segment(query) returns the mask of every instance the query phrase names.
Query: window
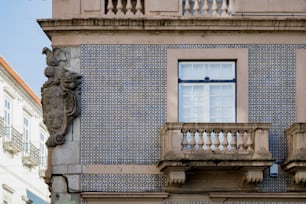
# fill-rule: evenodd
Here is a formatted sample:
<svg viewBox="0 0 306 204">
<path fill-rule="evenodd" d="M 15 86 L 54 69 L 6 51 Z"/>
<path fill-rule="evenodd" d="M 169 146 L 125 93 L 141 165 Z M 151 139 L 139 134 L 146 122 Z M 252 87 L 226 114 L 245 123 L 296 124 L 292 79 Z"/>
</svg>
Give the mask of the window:
<svg viewBox="0 0 306 204">
<path fill-rule="evenodd" d="M 30 142 L 29 127 L 30 127 L 29 123 L 29 119 L 25 116 L 24 115 L 23 129 L 24 145 L 24 153 L 25 155 L 29 155 L 30 153 Z"/>
<path fill-rule="evenodd" d="M 45 141 L 45 137 L 44 133 L 41 132 L 40 135 L 40 166 L 42 167 L 46 167 L 46 152 Z"/>
<path fill-rule="evenodd" d="M 11 114 L 12 116 L 11 111 L 12 113 L 11 101 L 7 99 L 5 99 L 4 104 L 4 130 L 5 140 L 9 141 L 11 140 L 10 136 L 11 134 L 10 135 L 11 127 Z"/>
<path fill-rule="evenodd" d="M 179 87 L 179 122 L 236 122 L 235 94 L 236 90 L 235 63 L 234 61 L 181 61 L 179 64 L 179 77 L 178 81 Z"/>
<path fill-rule="evenodd" d="M 179 101 L 179 87 L 180 85 L 178 79 L 180 78 L 178 68 L 181 63 L 190 61 L 195 62 L 235 62 L 233 70 L 234 70 L 235 82 L 235 88 L 236 92 L 233 93 L 235 100 L 234 104 L 235 110 L 235 122 L 241 123 L 248 122 L 248 49 L 242 48 L 191 48 L 193 49 L 185 48 L 179 49 L 168 49 L 167 52 L 167 122 L 179 122 L 180 113 L 179 106 L 180 102 Z M 211 76 L 208 76 L 210 80 L 212 80 Z M 209 84 L 209 80 L 205 83 Z M 209 86 L 206 85 L 207 90 Z M 217 118 L 221 116 L 216 116 Z"/>
</svg>

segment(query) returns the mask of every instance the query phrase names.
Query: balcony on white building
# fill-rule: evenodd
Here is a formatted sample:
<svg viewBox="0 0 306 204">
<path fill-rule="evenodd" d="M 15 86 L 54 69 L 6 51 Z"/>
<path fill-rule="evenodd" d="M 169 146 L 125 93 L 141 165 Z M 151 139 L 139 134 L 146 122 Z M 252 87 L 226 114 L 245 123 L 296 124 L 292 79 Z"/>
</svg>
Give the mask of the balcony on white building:
<svg viewBox="0 0 306 204">
<path fill-rule="evenodd" d="M 28 144 L 24 144 L 24 148 L 23 152 L 22 161 L 24 165 L 29 167 L 31 168 L 40 164 L 40 158 L 39 149 L 36 147 L 31 143 L 26 143 Z"/>
<path fill-rule="evenodd" d="M 13 127 L 4 127 L 3 130 L 3 135 L 4 133 L 3 140 L 3 146 L 4 150 L 5 150 L 13 154 L 15 154 L 22 151 L 23 149 L 23 143 L 22 134 L 21 134 Z"/>
<path fill-rule="evenodd" d="M 264 123 L 167 123 L 161 128 L 162 155 L 158 166 L 160 170 L 168 175 L 168 191 L 182 192 L 186 192 L 190 189 L 202 191 L 203 190 L 216 190 L 223 189 L 227 187 L 232 189 L 236 188 L 248 190 L 254 190 L 252 184 L 260 183 L 263 179 L 263 170 L 271 166 L 273 163 L 272 155 L 269 151 L 268 132 L 270 124 Z M 184 188 L 176 188 L 178 185 Z"/>
</svg>

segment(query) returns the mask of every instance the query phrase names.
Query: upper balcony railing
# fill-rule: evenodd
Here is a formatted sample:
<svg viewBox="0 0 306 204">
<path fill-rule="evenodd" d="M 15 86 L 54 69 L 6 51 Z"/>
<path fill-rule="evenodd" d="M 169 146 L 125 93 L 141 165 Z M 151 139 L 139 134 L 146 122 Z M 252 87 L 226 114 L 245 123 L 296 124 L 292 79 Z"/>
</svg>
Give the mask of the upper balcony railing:
<svg viewBox="0 0 306 204">
<path fill-rule="evenodd" d="M 183 15 L 186 16 L 202 16 L 209 17 L 207 16 L 220 17 L 218 16 L 225 17 L 230 16 L 229 7 L 229 0 L 183 0 Z"/>
<path fill-rule="evenodd" d="M 181 6 L 183 7 L 177 11 L 181 10 L 183 16 L 212 16 L 216 17 L 220 16 L 224 17 L 229 16 L 228 7 L 229 9 L 229 0 L 183 0 Z M 149 1 L 141 0 L 105 0 L 105 14 L 108 16 L 132 16 L 136 15 L 137 16 L 141 16 L 145 15 L 145 3 Z"/>
<path fill-rule="evenodd" d="M 105 14 L 108 16 L 134 16 L 132 15 L 140 16 L 144 15 L 144 0 L 105 0 Z"/>
<path fill-rule="evenodd" d="M 296 16 L 306 16 L 306 6 L 304 0 L 283 0 L 278 2 L 267 0 L 184 0 L 93 0 L 89 1 L 77 0 L 53 0 L 53 12 L 52 17 L 57 19 L 60 18 L 97 17 L 124 18 L 143 18 L 141 17 L 152 18 L 184 17 L 187 18 L 206 18 L 210 17 L 214 18 L 219 17 L 244 16 Z"/>
</svg>

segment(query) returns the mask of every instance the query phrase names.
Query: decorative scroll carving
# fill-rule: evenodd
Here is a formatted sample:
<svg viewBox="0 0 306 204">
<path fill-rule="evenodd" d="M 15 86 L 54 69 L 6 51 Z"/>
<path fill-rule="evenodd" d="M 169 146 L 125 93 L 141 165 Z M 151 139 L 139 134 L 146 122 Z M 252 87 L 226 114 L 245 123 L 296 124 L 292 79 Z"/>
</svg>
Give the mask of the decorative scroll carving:
<svg viewBox="0 0 306 204">
<path fill-rule="evenodd" d="M 43 85 L 41 89 L 42 98 L 43 114 L 43 120 L 48 130 L 50 135 L 46 143 L 48 147 L 54 147 L 64 143 L 66 131 L 68 126 L 70 122 L 79 115 L 80 111 L 79 103 L 81 91 L 81 76 L 77 73 L 72 72 L 66 69 L 65 66 L 67 63 L 67 55 L 64 50 L 59 48 L 55 48 L 51 51 L 51 49 L 44 47 L 42 53 L 46 55 L 46 64 L 49 65 L 45 68 L 44 75 L 49 78 Z"/>
<path fill-rule="evenodd" d="M 183 170 L 179 171 L 170 171 L 168 174 L 168 184 L 184 184 L 186 179 L 185 171 Z"/>
<path fill-rule="evenodd" d="M 304 185 L 306 182 L 306 171 L 304 170 L 299 170 L 295 173 L 294 178 L 294 182 L 297 184 L 303 183 Z"/>
<path fill-rule="evenodd" d="M 263 178 L 263 171 L 261 170 L 254 170 L 250 169 L 245 172 L 244 182 L 248 184 L 256 184 L 262 182 Z"/>
</svg>

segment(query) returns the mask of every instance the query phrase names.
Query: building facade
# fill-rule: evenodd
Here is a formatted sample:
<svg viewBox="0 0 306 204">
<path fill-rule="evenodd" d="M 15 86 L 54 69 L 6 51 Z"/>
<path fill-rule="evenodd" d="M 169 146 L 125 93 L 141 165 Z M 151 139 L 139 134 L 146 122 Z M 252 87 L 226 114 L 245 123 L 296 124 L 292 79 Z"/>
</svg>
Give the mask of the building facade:
<svg viewBox="0 0 306 204">
<path fill-rule="evenodd" d="M 55 56 L 59 48 L 61 52 L 63 63 L 49 63 L 49 69 L 54 71 L 48 77 L 45 95 L 65 92 L 61 85 L 53 85 L 54 81 L 65 82 L 63 73 L 79 73 L 82 77 L 80 103 L 70 103 L 80 109 L 80 114 L 72 118 L 58 113 L 59 118 L 68 117 L 66 131 L 58 136 L 56 127 L 49 146 L 49 164 L 46 179 L 52 190 L 52 202 L 57 203 L 123 203 L 198 204 L 224 203 L 228 204 L 257 203 L 306 203 L 305 141 L 306 103 L 305 79 L 306 41 L 306 2 L 302 0 L 146 0 L 53 0 L 53 17 L 37 21 L 52 42 L 53 50 L 49 56 Z M 66 104 L 67 98 L 63 97 L 45 97 L 46 103 Z M 47 113 L 56 112 L 46 104 Z"/>
<path fill-rule="evenodd" d="M 47 166 L 46 162 L 47 156 L 47 150 L 45 143 L 48 136 L 47 130 L 42 122 L 42 113 L 40 100 L 3 58 L 0 57 L 0 99 L 1 103 L 0 108 L 0 162 L 0 202 L 4 204 L 28 204 L 32 203 L 39 204 L 45 204 L 50 203 L 48 187 L 45 183 L 43 177 Z"/>
</svg>

